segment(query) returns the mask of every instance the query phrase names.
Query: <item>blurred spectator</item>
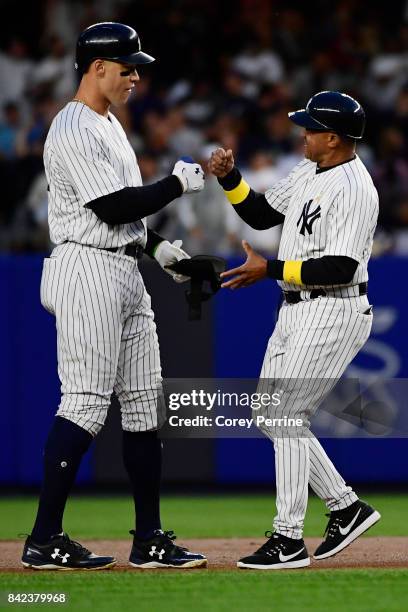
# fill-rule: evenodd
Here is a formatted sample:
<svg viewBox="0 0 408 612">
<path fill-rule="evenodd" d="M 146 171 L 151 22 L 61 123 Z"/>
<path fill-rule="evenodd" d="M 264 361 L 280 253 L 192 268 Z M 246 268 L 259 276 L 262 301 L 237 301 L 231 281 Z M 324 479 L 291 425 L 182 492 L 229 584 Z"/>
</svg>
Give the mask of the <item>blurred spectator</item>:
<svg viewBox="0 0 408 612">
<path fill-rule="evenodd" d="M 210 82 L 205 80 L 200 80 L 194 83 L 192 90 L 184 106 L 185 114 L 186 119 L 191 123 L 198 126 L 204 126 L 209 122 L 215 111 L 216 101 L 216 97 L 212 91 Z"/>
<path fill-rule="evenodd" d="M 193 196 L 184 195 L 177 204 L 176 209 L 181 230 L 184 230 L 183 237 L 183 244 L 185 249 L 192 254 L 214 254 L 225 255 L 235 250 L 238 243 L 238 239 L 233 230 L 229 231 L 227 219 L 229 204 L 215 177 L 207 172 L 207 163 L 213 151 L 217 148 L 218 144 L 208 144 L 203 146 L 198 158 L 206 173 L 206 185 L 203 191 Z"/>
<path fill-rule="evenodd" d="M 159 169 L 159 173 L 166 174 L 175 158 L 174 153 L 170 150 L 169 141 L 171 133 L 169 122 L 167 120 L 166 115 L 157 113 L 150 110 L 145 116 L 142 125 L 141 133 L 146 150 L 157 159 Z"/>
<path fill-rule="evenodd" d="M 42 159 L 43 147 L 49 127 L 53 118 L 58 110 L 58 105 L 54 99 L 48 95 L 44 95 L 33 102 L 32 116 L 30 121 L 24 128 L 21 133 L 21 137 L 18 144 L 18 152 L 20 156 L 35 156 Z"/>
<path fill-rule="evenodd" d="M 33 181 L 28 194 L 26 203 L 28 211 L 31 213 L 32 217 L 42 236 L 47 236 L 48 224 L 47 218 L 48 212 L 48 186 L 45 173 L 41 172 Z"/>
<path fill-rule="evenodd" d="M 400 131 L 394 127 L 384 128 L 381 134 L 379 157 L 378 161 L 374 163 L 372 171 L 374 181 L 377 188 L 381 194 L 380 205 L 380 213 L 379 222 L 386 230 L 392 230 L 404 226 L 408 228 L 408 161 L 405 155 L 404 146 L 404 139 Z"/>
<path fill-rule="evenodd" d="M 178 234 L 179 222 L 176 207 L 179 203 L 179 200 L 176 200 L 155 214 L 150 216 L 148 220 L 148 224 L 150 228 L 164 235 L 169 240 L 173 240 L 180 237 Z M 152 184 L 163 178 L 168 173 L 168 169 L 161 169 L 157 157 L 146 151 L 142 151 L 138 156 L 138 163 L 144 185 Z"/>
<path fill-rule="evenodd" d="M 228 233 L 236 237 L 236 251 L 242 254 L 241 240 L 246 239 L 254 249 L 269 255 L 276 256 L 278 249 L 281 231 L 281 226 L 277 226 L 266 230 L 255 230 L 241 220 L 234 210 L 233 206 L 229 205 L 227 225 Z M 247 169 L 242 171 L 243 176 L 250 186 L 259 193 L 263 193 L 281 178 L 280 174 L 273 161 L 271 154 L 264 151 L 259 151 L 254 153 L 250 159 L 249 166 Z"/>
<path fill-rule="evenodd" d="M 408 59 L 406 55 L 392 54 L 383 54 L 375 57 L 370 64 L 368 75 L 364 86 L 370 93 L 370 99 L 374 106 L 379 110 L 391 110 L 394 106 L 400 91 L 405 83 L 407 78 Z"/>
<path fill-rule="evenodd" d="M 385 125 L 393 125 L 399 132 L 404 140 L 404 155 L 408 157 L 408 80 L 406 80 L 398 95 L 394 106 L 390 112 L 384 113 L 382 124 Z"/>
<path fill-rule="evenodd" d="M 193 157 L 199 155 L 203 144 L 203 134 L 197 129 L 187 123 L 183 108 L 178 106 L 171 109 L 167 115 L 167 121 L 170 129 L 169 144 L 171 151 L 178 157 L 188 154 Z"/>
<path fill-rule="evenodd" d="M 34 95 L 46 94 L 51 95 L 58 101 L 65 102 L 72 97 L 76 82 L 76 77 L 74 67 L 74 55 L 70 53 L 68 54 L 61 38 L 53 34 L 49 39 L 47 47 L 47 53 L 43 59 L 36 65 L 32 72 L 32 86 L 34 91 Z"/>
<path fill-rule="evenodd" d="M 140 134 L 144 118 L 147 113 L 152 112 L 159 115 L 163 113 L 165 107 L 163 101 L 152 90 L 151 80 L 149 75 L 143 73 L 140 80 L 132 93 L 128 106 L 130 112 L 133 131 Z"/>
<path fill-rule="evenodd" d="M 252 88 L 248 89 L 248 85 L 240 73 L 234 70 L 228 70 L 224 76 L 222 96 L 219 100 L 219 106 L 222 106 L 222 111 L 232 117 L 238 120 L 244 120 L 254 108 L 254 105 L 250 98 L 253 97 L 253 93 Z"/>
<path fill-rule="evenodd" d="M 9 249 L 15 252 L 24 251 L 40 251 L 45 252 L 49 250 L 50 246 L 48 223 L 48 197 L 46 176 L 44 172 L 40 172 L 32 182 L 27 195 L 21 205 L 17 209 L 10 225 L 8 240 Z"/>
<path fill-rule="evenodd" d="M 304 158 L 304 138 L 303 131 L 300 129 L 295 127 L 293 133 L 293 145 L 292 150 L 285 154 L 278 156 L 276 160 L 276 166 L 275 170 L 280 180 L 282 178 L 288 175 L 293 168 Z"/>
<path fill-rule="evenodd" d="M 17 104 L 21 102 L 30 80 L 31 73 L 34 63 L 27 56 L 27 48 L 24 42 L 18 38 L 13 38 L 4 52 L 0 52 L 0 107 L 3 107 L 6 102 L 13 101 Z"/>
<path fill-rule="evenodd" d="M 243 0 L 238 3 L 228 0 L 217 4 L 200 0 L 178 0 L 176 4 L 157 0 L 134 2 L 128 0 L 38 0 L 35 11 L 44 27 L 35 27 L 36 36 L 6 33 L 4 24 L 0 57 L 0 181 L 2 185 L 2 203 L 0 209 L 0 248 L 41 248 L 40 229 L 41 194 L 42 150 L 50 121 L 74 92 L 77 75 L 73 69 L 75 41 L 80 30 L 97 21 L 117 20 L 134 25 L 142 37 L 143 46 L 157 59 L 153 65 L 139 68 L 141 78 L 132 94 L 128 107 L 111 109 L 118 115 L 138 158 L 145 182 L 167 175 L 176 158 L 183 155 L 203 157 L 203 142 L 215 142 L 233 150 L 237 164 L 261 190 L 288 173 L 303 156 L 303 133 L 289 124 L 287 112 L 305 106 L 310 96 L 322 89 L 340 89 L 359 99 L 365 108 L 368 122 L 364 138 L 356 150 L 373 175 L 379 191 L 381 211 L 376 249 L 378 253 L 393 249 L 405 253 L 408 248 L 407 162 L 408 152 L 408 30 L 406 1 L 394 3 L 392 11 L 384 11 L 374 3 L 369 6 L 361 0 L 337 0 L 333 3 L 309 0 L 309 4 Z M 181 229 L 193 251 L 241 252 L 242 227 L 230 225 L 238 222 L 213 178 L 208 176 L 207 187 L 195 203 L 184 197 L 148 221 L 176 238 Z M 268 236 L 259 248 L 272 249 L 275 238 Z"/>
<path fill-rule="evenodd" d="M 247 44 L 245 49 L 234 58 L 232 62 L 232 67 L 239 73 L 247 79 L 258 84 L 268 84 L 280 82 L 284 76 L 284 67 L 281 58 L 270 48 L 262 46 L 259 39 L 254 37 Z"/>
<path fill-rule="evenodd" d="M 308 65 L 304 66 L 295 72 L 293 85 L 295 94 L 298 99 L 303 100 L 305 106 L 308 99 L 317 92 L 327 90 L 335 90 L 342 91 L 348 88 L 346 82 L 347 75 L 338 70 L 332 57 L 326 50 L 317 50 L 313 55 Z"/>
<path fill-rule="evenodd" d="M 17 104 L 13 102 L 9 102 L 4 105 L 2 114 L 3 120 L 0 124 L 0 158 L 7 159 L 15 159 L 17 152 L 17 139 L 21 124 L 19 109 Z"/>
</svg>

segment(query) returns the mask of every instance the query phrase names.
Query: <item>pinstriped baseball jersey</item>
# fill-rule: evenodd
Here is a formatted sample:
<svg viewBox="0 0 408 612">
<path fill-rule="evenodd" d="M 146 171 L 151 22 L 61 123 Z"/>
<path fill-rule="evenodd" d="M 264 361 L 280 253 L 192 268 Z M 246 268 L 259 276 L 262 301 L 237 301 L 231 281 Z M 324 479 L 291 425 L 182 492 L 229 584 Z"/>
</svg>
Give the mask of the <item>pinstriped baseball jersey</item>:
<svg viewBox="0 0 408 612">
<path fill-rule="evenodd" d="M 378 216 L 378 195 L 371 178 L 362 162 L 357 155 L 355 159 L 327 170 L 316 172 L 317 168 L 315 163 L 305 159 L 297 165 L 287 177 L 275 185 L 265 193 L 266 199 L 272 207 L 285 215 L 278 256 L 280 260 L 304 260 L 330 255 L 348 256 L 358 261 L 358 266 L 351 282 L 343 286 L 351 286 L 368 280 L 367 264 L 371 253 L 374 233 Z M 277 281 L 283 290 L 299 290 L 299 286 L 282 281 Z M 310 289 L 318 286 L 309 284 L 303 288 Z"/>
<path fill-rule="evenodd" d="M 120 123 L 111 112 L 106 118 L 80 102 L 71 101 L 57 114 L 51 125 L 44 148 L 44 163 L 49 189 L 49 223 L 51 240 L 56 244 L 71 241 L 90 246 L 105 248 L 122 246 L 134 242 L 145 246 L 146 236 L 144 219 L 133 223 L 110 226 L 99 219 L 93 211 L 83 206 L 91 201 L 127 187 L 134 187 L 143 185 L 135 154 Z"/>
<path fill-rule="evenodd" d="M 157 428 L 162 413 L 162 385 L 159 347 L 150 298 L 146 290 L 136 260 L 126 256 L 69 242 L 55 247 L 50 258 L 45 259 L 41 284 L 41 301 L 43 306 L 56 317 L 59 377 L 61 381 L 62 398 L 57 414 L 72 421 L 95 436 L 104 424 L 114 390 L 121 406 L 123 429 L 130 431 L 142 431 Z"/>
<path fill-rule="evenodd" d="M 368 280 L 367 270 L 378 214 L 378 194 L 362 161 L 357 156 L 352 160 L 328 169 L 318 169 L 316 164 L 306 159 L 299 163 L 286 178 L 273 186 L 264 196 L 272 207 L 285 215 L 278 256 L 280 260 L 305 260 L 330 255 L 351 257 L 359 263 L 351 282 L 336 291 L 334 285 L 324 287 L 328 295 L 313 300 L 307 290 L 316 286 L 304 286 L 278 281 L 283 290 L 300 291 L 301 302 L 291 304 L 284 302 L 279 312 L 278 321 L 267 347 L 261 373 L 261 390 L 266 385 L 270 394 L 276 388 L 281 390 L 281 405 L 273 416 L 296 415 L 306 424 L 369 337 L 372 323 L 372 314 L 367 295 L 360 296 L 357 285 Z M 307 503 L 309 484 L 325 502 L 330 511 L 340 510 L 349 506 L 359 498 L 346 483 L 314 436 L 291 436 L 279 435 L 267 428 L 262 428 L 263 432 L 273 440 L 275 452 L 277 514 L 274 520 L 274 527 L 277 532 L 292 538 L 301 538 Z"/>
<path fill-rule="evenodd" d="M 281 395 L 281 402 L 272 415 L 279 418 L 285 415 L 301 419 L 306 424 L 369 337 L 372 321 L 367 295 L 351 298 L 327 297 L 305 300 L 295 304 L 283 303 L 275 329 L 268 343 L 260 377 L 259 391 L 271 394 L 279 388 Z M 313 434 L 298 437 L 279 434 L 267 427 L 261 427 L 262 432 L 274 441 L 277 496 L 276 502 L 278 512 L 273 527 L 280 533 L 292 538 L 301 538 L 306 510 L 309 484 L 324 501 L 330 510 L 341 510 L 358 499 L 351 487 L 347 485 Z"/>
<path fill-rule="evenodd" d="M 54 119 L 46 141 L 44 159 L 49 188 L 49 220 L 51 239 L 57 244 L 50 257 L 44 260 L 41 288 L 41 300 L 44 307 L 56 317 L 58 357 L 58 365 L 62 396 L 57 414 L 72 421 L 93 435 L 97 434 L 104 424 L 113 390 L 121 406 L 123 430 L 143 431 L 157 428 L 162 399 L 162 385 L 159 346 L 151 303 L 140 273 L 137 259 L 128 255 L 123 250 L 111 252 L 104 249 L 135 243 L 145 245 L 145 226 L 143 221 L 111 226 L 101 221 L 85 204 L 93 200 L 128 186 L 140 186 L 142 182 L 135 155 L 118 120 L 110 113 L 106 118 L 80 102 L 69 102 Z"/>
</svg>

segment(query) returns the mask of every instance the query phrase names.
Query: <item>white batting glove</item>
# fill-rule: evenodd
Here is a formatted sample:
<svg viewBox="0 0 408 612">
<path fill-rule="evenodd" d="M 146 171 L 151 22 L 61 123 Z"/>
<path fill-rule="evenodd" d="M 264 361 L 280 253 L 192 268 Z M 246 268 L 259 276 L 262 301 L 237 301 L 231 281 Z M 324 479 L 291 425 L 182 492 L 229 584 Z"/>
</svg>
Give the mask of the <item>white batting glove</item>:
<svg viewBox="0 0 408 612">
<path fill-rule="evenodd" d="M 177 161 L 174 167 L 172 174 L 178 177 L 182 185 L 184 193 L 192 193 L 200 191 L 204 188 L 204 173 L 200 164 L 194 162 L 192 158 L 186 156 Z"/>
<path fill-rule="evenodd" d="M 171 276 L 175 282 L 180 283 L 184 282 L 190 279 L 190 277 L 182 275 L 170 270 L 166 267 L 175 263 L 183 259 L 187 259 L 192 258 L 185 251 L 180 248 L 182 245 L 182 240 L 176 240 L 171 244 L 169 241 L 165 240 L 160 242 L 154 253 L 154 257 L 162 268 Z"/>
</svg>

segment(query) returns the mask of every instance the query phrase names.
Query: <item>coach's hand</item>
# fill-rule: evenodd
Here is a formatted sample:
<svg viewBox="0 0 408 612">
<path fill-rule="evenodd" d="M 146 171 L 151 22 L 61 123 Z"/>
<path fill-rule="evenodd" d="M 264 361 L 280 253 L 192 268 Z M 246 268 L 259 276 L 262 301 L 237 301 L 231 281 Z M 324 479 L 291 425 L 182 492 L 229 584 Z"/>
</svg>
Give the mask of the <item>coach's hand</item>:
<svg viewBox="0 0 408 612">
<path fill-rule="evenodd" d="M 182 157 L 175 165 L 172 174 L 177 176 L 183 188 L 183 193 L 192 193 L 200 191 L 204 188 L 204 173 L 200 164 L 196 163 L 191 157 Z"/>
<path fill-rule="evenodd" d="M 190 280 L 190 277 L 185 276 L 168 269 L 167 266 L 171 265 L 183 259 L 188 259 L 191 257 L 185 251 L 180 248 L 182 245 L 182 240 L 176 240 L 171 244 L 169 241 L 165 240 L 160 242 L 154 253 L 154 257 L 165 271 L 172 277 L 175 282 L 180 283 Z"/>
<path fill-rule="evenodd" d="M 226 176 L 234 167 L 234 160 L 231 148 L 226 151 L 222 148 L 217 148 L 212 154 L 210 159 L 208 163 L 208 167 L 212 174 L 213 174 L 217 177 L 222 178 Z"/>
<path fill-rule="evenodd" d="M 251 285 L 267 276 L 267 260 L 252 249 L 248 242 L 243 239 L 242 244 L 247 256 L 247 260 L 242 266 L 232 269 L 226 271 L 221 274 L 222 279 L 232 276 L 234 276 L 234 278 L 222 284 L 221 287 L 234 289 L 244 287 Z"/>
</svg>

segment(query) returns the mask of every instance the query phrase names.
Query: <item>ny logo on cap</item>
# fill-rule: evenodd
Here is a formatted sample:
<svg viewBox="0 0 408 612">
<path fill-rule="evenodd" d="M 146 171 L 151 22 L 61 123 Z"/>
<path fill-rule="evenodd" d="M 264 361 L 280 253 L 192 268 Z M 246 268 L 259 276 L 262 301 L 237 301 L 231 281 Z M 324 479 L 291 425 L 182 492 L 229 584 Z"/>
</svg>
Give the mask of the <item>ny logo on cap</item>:
<svg viewBox="0 0 408 612">
<path fill-rule="evenodd" d="M 320 204 L 314 211 L 310 211 L 311 205 L 314 199 L 310 199 L 307 203 L 304 204 L 302 212 L 297 224 L 298 227 L 301 222 L 300 234 L 305 235 L 305 229 L 308 233 L 311 236 L 312 232 L 313 223 L 322 215 L 320 213 L 321 209 Z"/>
</svg>

